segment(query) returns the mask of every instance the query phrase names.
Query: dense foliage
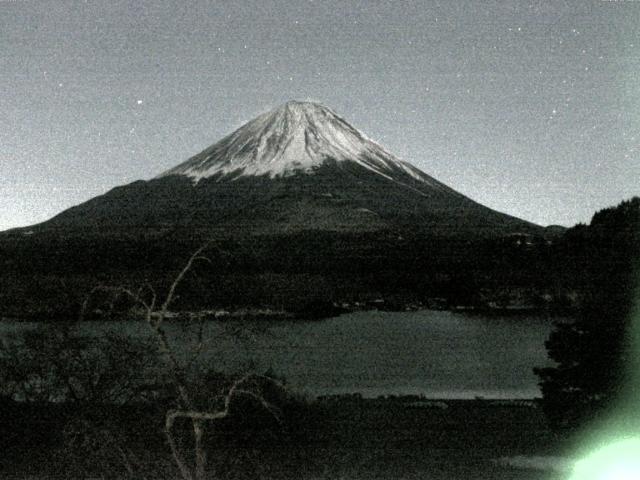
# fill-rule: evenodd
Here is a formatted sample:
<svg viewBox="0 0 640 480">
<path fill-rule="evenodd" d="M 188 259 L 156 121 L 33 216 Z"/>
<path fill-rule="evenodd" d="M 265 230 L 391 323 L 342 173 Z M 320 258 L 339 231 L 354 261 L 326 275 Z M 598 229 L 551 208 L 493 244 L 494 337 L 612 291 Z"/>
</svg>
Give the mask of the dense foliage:
<svg viewBox="0 0 640 480">
<path fill-rule="evenodd" d="M 579 225 L 567 232 L 563 240 L 564 256 L 563 262 L 574 271 L 575 282 L 582 285 L 582 301 L 576 320 L 557 324 L 546 344 L 550 358 L 558 364 L 554 368 L 536 369 L 541 381 L 545 410 L 554 425 L 560 427 L 575 427 L 595 418 L 606 411 L 619 396 L 627 378 L 632 352 L 630 342 L 634 307 L 637 303 L 637 266 L 640 259 L 640 198 L 636 197 L 613 208 L 603 210 L 595 214 L 589 226 Z"/>
<path fill-rule="evenodd" d="M 105 332 L 100 336 L 84 334 L 67 325 L 56 328 L 47 326 L 14 334 L 5 334 L 0 341 L 0 391 L 2 395 L 18 401 L 37 402 L 73 403 L 80 405 L 111 404 L 124 404 L 142 400 L 153 388 L 152 382 L 157 381 L 158 365 L 157 352 L 153 345 L 143 339 L 126 338 L 112 331 Z"/>
</svg>

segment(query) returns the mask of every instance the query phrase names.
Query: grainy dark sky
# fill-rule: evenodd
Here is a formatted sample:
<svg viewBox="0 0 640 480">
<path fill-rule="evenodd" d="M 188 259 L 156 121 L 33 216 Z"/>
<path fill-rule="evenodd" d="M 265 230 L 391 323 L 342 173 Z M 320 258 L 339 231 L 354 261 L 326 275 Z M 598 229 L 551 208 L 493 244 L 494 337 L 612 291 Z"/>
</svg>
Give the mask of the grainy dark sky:
<svg viewBox="0 0 640 480">
<path fill-rule="evenodd" d="M 0 0 L 0 229 L 36 223 L 118 185 L 155 176 L 201 150 L 258 113 L 291 99 L 316 100 L 330 107 L 401 158 L 485 205 L 542 224 L 569 224 L 588 220 L 594 211 L 640 192 L 640 0 L 520 1 L 268 1 L 110 1 Z"/>
</svg>

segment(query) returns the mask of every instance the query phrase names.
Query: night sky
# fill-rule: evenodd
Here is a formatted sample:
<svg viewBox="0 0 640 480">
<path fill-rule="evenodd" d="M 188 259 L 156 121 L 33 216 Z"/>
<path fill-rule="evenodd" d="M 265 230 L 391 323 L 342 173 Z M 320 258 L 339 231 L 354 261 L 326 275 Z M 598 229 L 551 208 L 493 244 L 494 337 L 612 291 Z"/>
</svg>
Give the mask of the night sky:
<svg viewBox="0 0 640 480">
<path fill-rule="evenodd" d="M 543 225 L 588 222 L 594 211 L 640 193 L 640 1 L 625 0 L 527 1 L 264 1 L 189 2 L 0 0 L 0 230 L 35 223 L 121 184 L 152 177 L 194 155 L 257 114 L 292 99 L 323 102 L 387 149 L 457 190 L 490 207 Z"/>
</svg>

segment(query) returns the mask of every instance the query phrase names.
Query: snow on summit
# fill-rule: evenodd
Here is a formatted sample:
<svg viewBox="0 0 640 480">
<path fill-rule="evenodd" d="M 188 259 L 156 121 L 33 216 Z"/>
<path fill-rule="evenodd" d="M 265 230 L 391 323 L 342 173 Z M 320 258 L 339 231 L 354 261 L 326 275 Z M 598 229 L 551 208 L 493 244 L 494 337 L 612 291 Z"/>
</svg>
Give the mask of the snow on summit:
<svg viewBox="0 0 640 480">
<path fill-rule="evenodd" d="M 409 164 L 398 159 L 357 130 L 327 107 L 311 102 L 291 101 L 250 121 L 215 144 L 181 164 L 159 176 L 185 175 L 196 180 L 217 175 L 226 176 L 268 176 L 272 178 L 292 175 L 299 172 L 310 173 L 328 160 L 339 162 L 349 161 L 355 162 L 371 171 L 390 179 L 399 170 L 419 180 L 429 182 L 430 177 Z"/>
</svg>

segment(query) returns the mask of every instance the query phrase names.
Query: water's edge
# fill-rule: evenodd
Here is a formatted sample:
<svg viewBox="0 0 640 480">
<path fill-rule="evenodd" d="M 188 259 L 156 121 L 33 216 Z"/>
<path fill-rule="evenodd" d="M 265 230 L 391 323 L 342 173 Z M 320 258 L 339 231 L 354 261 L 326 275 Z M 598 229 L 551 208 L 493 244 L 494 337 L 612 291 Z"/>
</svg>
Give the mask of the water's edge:
<svg viewBox="0 0 640 480">
<path fill-rule="evenodd" d="M 229 329 L 230 322 L 210 320 L 204 323 L 204 334 L 208 344 L 199 361 L 209 368 L 225 371 L 239 371 L 250 365 L 257 371 L 271 371 L 285 379 L 292 389 L 311 396 L 341 395 L 355 393 L 368 397 L 412 395 L 443 399 L 503 398 L 526 399 L 540 396 L 533 367 L 548 365 L 544 343 L 552 327 L 552 320 L 546 316 L 487 316 L 446 311 L 425 310 L 408 312 L 367 311 L 350 313 L 320 321 L 254 320 L 233 323 L 234 328 Z M 75 327 L 90 335 L 111 331 L 132 337 L 150 336 L 149 328 L 142 322 L 94 322 L 81 323 Z M 168 321 L 166 326 L 171 340 L 180 354 L 187 355 L 196 340 L 199 321 Z M 0 325 L 0 335 L 31 328 L 56 328 L 44 323 L 2 321 Z M 243 326 L 239 335 L 237 325 Z"/>
</svg>

